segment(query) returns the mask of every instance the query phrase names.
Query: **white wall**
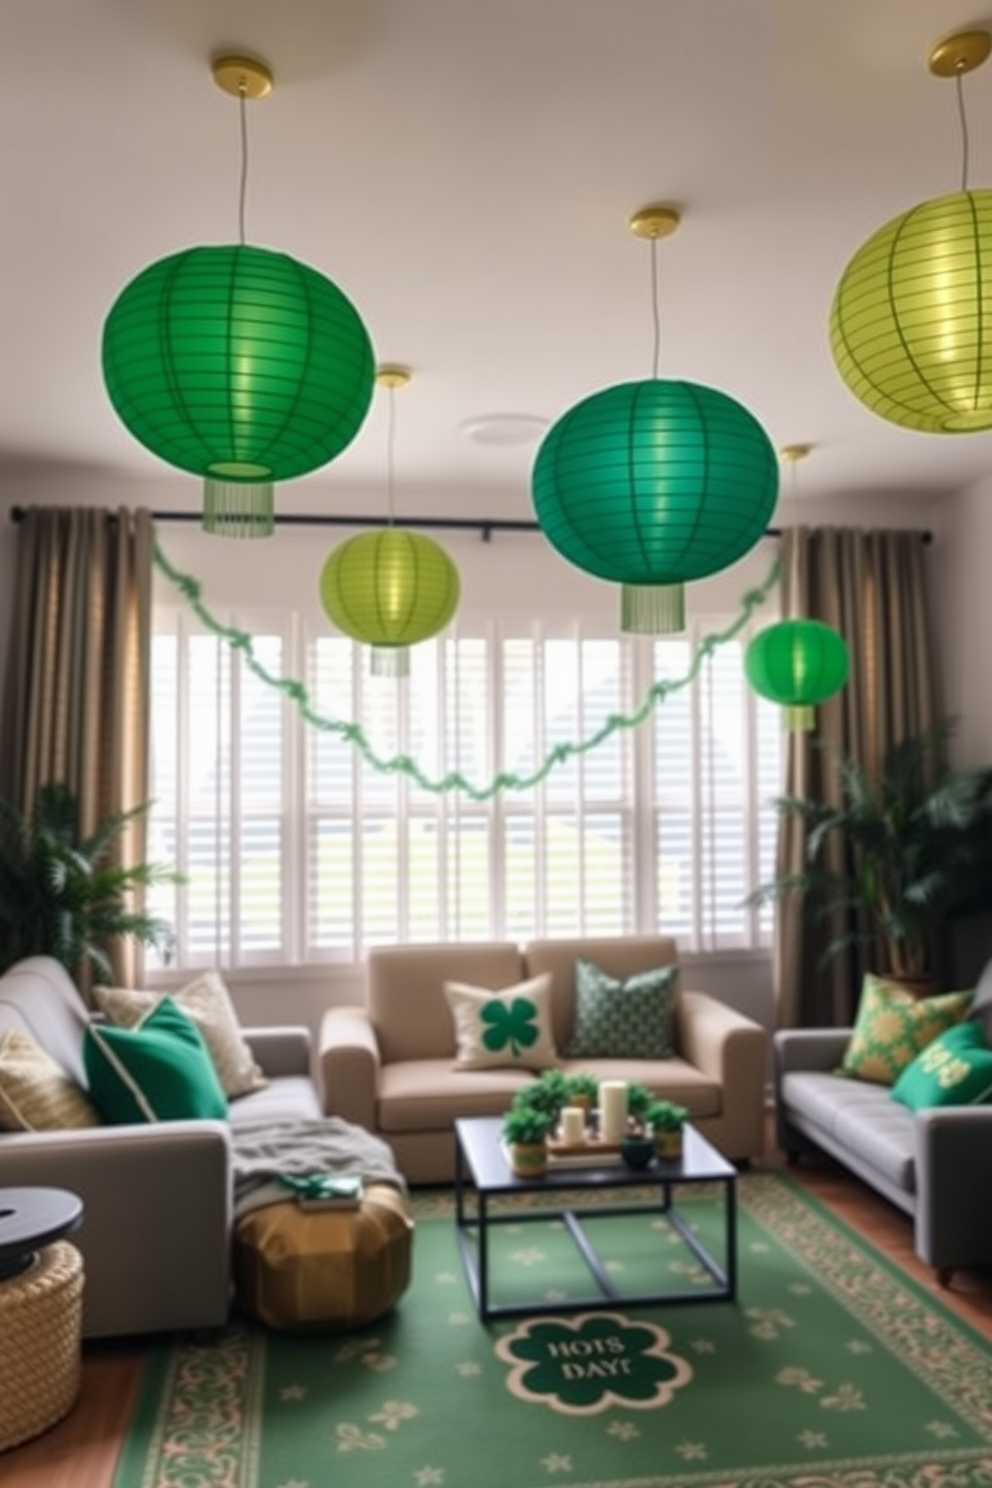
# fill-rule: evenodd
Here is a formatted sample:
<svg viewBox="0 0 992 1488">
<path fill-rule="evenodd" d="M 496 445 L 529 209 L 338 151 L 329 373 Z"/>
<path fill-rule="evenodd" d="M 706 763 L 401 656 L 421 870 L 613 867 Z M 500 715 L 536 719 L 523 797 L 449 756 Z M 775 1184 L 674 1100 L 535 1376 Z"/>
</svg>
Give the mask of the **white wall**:
<svg viewBox="0 0 992 1488">
<path fill-rule="evenodd" d="M 934 570 L 935 588 L 940 597 L 941 636 L 940 643 L 946 712 L 959 718 L 955 742 L 956 759 L 964 766 L 992 763 L 992 474 L 987 481 L 948 499 L 940 511 Z"/>
</svg>

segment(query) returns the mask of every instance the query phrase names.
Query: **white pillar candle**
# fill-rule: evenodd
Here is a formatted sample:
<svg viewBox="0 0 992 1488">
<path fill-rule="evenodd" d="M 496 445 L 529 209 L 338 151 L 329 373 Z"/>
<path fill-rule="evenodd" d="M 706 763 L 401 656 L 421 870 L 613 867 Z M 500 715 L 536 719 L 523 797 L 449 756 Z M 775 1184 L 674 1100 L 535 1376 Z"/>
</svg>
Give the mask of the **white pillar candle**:
<svg viewBox="0 0 992 1488">
<path fill-rule="evenodd" d="M 584 1139 L 585 1125 L 585 1112 L 581 1107 L 565 1106 L 561 1112 L 561 1137 L 565 1144 L 571 1146 L 581 1145 Z"/>
<path fill-rule="evenodd" d="M 626 1133 L 627 1125 L 627 1082 L 611 1080 L 600 1082 L 599 1089 L 600 1132 L 604 1142 L 615 1143 L 621 1141 Z"/>
</svg>

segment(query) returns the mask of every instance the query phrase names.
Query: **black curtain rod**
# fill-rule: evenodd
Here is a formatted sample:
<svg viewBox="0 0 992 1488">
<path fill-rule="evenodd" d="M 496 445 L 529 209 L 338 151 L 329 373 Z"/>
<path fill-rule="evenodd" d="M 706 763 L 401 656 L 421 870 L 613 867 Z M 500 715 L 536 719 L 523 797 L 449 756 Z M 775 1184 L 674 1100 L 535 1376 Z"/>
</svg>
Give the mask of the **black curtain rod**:
<svg viewBox="0 0 992 1488">
<path fill-rule="evenodd" d="M 484 541 L 488 542 L 493 533 L 502 531 L 537 532 L 541 530 L 537 521 L 481 518 L 405 517 L 398 522 L 387 516 L 356 516 L 321 514 L 285 514 L 275 514 L 274 521 L 277 526 L 312 526 L 385 527 L 393 525 L 415 529 L 454 530 L 479 531 Z M 152 519 L 157 522 L 198 522 L 202 520 L 202 511 L 152 511 Z M 15 506 L 10 509 L 11 520 L 17 524 L 25 517 L 24 507 Z M 779 538 L 782 534 L 782 528 L 771 526 L 765 529 L 764 537 Z M 932 533 L 928 530 L 921 533 L 921 539 L 926 545 L 932 541 Z"/>
</svg>

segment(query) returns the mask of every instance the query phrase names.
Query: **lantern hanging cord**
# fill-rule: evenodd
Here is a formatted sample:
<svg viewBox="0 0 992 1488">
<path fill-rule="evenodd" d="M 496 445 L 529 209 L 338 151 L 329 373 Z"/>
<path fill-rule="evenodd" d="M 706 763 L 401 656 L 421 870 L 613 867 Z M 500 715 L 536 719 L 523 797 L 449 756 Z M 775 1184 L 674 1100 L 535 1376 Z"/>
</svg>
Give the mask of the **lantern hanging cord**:
<svg viewBox="0 0 992 1488">
<path fill-rule="evenodd" d="M 387 502 L 388 526 L 392 527 L 394 523 L 394 492 L 395 488 L 394 475 L 395 412 L 395 387 L 391 386 L 388 389 L 387 455 Z"/>
<path fill-rule="evenodd" d="M 660 337 L 661 333 L 660 320 L 657 248 L 657 239 L 652 237 L 650 241 L 651 254 L 650 258 L 651 270 L 653 341 L 652 376 L 654 380 L 658 380 L 659 376 L 660 356 Z"/>
<path fill-rule="evenodd" d="M 959 116 L 962 138 L 962 166 L 961 189 L 962 193 L 967 190 L 969 162 L 969 135 L 964 101 L 962 76 L 959 72 L 955 79 L 956 85 Z"/>
<path fill-rule="evenodd" d="M 682 678 L 653 682 L 632 715 L 612 714 L 591 735 L 576 742 L 558 743 L 532 772 L 521 776 L 504 770 L 485 785 L 472 784 L 461 772 L 451 772 L 439 779 L 431 778 L 409 755 L 378 756 L 359 723 L 324 717 L 313 708 L 308 690 L 300 680 L 272 675 L 255 657 L 252 636 L 218 621 L 203 603 L 200 584 L 192 577 L 174 569 L 156 542 L 153 556 L 156 566 L 180 592 L 204 626 L 240 654 L 247 668 L 263 683 L 279 691 L 295 705 L 303 721 L 324 732 L 336 734 L 359 751 L 366 763 L 381 774 L 403 774 L 423 789 L 437 795 L 459 790 L 475 802 L 485 802 L 505 790 L 525 790 L 539 785 L 555 767 L 597 748 L 616 732 L 641 726 L 650 718 L 656 705 L 692 683 L 712 652 L 738 635 L 770 596 L 779 579 L 779 561 L 777 556 L 761 586 L 742 595 L 740 614 L 725 630 L 703 636 Z"/>
<path fill-rule="evenodd" d="M 246 241 L 245 224 L 245 213 L 248 166 L 248 145 L 246 115 L 246 92 L 243 85 L 239 93 L 240 136 L 241 148 L 241 163 L 238 213 L 240 246 L 244 246 Z"/>
</svg>

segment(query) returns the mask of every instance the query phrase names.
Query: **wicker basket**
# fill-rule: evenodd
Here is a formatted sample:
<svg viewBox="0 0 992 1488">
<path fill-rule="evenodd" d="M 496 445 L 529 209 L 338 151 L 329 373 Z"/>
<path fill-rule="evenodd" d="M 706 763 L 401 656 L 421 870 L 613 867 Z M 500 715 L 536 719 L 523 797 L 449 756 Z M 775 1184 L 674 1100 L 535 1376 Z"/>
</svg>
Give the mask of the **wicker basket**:
<svg viewBox="0 0 992 1488">
<path fill-rule="evenodd" d="M 44 1431 L 67 1413 L 79 1394 L 80 1374 L 83 1267 L 79 1250 L 61 1240 L 40 1250 L 28 1270 L 0 1283 L 0 1450 L 10 1448 Z"/>
</svg>

